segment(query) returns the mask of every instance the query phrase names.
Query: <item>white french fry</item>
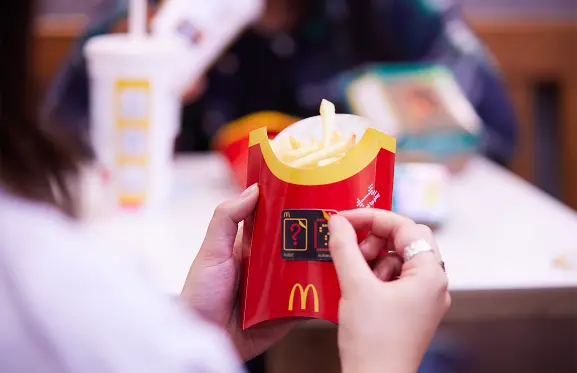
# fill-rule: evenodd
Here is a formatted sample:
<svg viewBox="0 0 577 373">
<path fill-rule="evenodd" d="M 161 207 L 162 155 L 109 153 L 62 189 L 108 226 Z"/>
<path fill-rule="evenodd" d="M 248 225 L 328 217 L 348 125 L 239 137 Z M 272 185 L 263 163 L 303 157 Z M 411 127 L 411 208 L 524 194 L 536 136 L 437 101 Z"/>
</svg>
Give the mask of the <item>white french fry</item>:
<svg viewBox="0 0 577 373">
<path fill-rule="evenodd" d="M 337 161 L 341 159 L 343 157 L 337 156 L 339 157 L 334 157 L 323 159 L 317 162 L 317 164 L 320 168 L 321 167 L 328 165 Z"/>
<path fill-rule="evenodd" d="M 331 136 L 334 130 L 335 125 L 334 125 L 336 114 L 336 110 L 334 104 L 327 100 L 323 99 L 321 103 L 320 109 L 320 113 L 322 121 L 323 126 L 322 141 L 323 147 L 329 147 L 331 140 Z"/>
<path fill-rule="evenodd" d="M 281 155 L 280 158 L 283 162 L 288 163 L 296 160 L 314 152 L 320 149 L 320 144 L 316 145 L 314 145 L 304 146 L 300 148 L 292 150 L 289 150 Z"/>
<path fill-rule="evenodd" d="M 290 140 L 286 137 L 283 138 L 278 140 L 269 140 L 270 143 L 274 153 L 280 158 L 283 154 L 291 150 Z"/>
<path fill-rule="evenodd" d="M 311 136 L 311 144 L 314 146 L 319 146 L 320 148 L 320 144 L 318 140 L 313 136 Z"/>
<path fill-rule="evenodd" d="M 290 146 L 292 150 L 300 148 L 302 146 L 300 141 L 294 137 L 293 136 L 289 136 Z"/>
<path fill-rule="evenodd" d="M 343 140 L 343 136 L 336 130 L 334 130 L 331 135 L 330 141 L 332 145 L 333 144 Z"/>
<path fill-rule="evenodd" d="M 352 135 L 350 138 L 320 149 L 301 158 L 294 161 L 290 165 L 297 168 L 312 167 L 316 166 L 320 160 L 336 157 L 339 154 L 348 152 L 352 148 L 353 148 L 356 142 L 356 136 Z"/>
</svg>

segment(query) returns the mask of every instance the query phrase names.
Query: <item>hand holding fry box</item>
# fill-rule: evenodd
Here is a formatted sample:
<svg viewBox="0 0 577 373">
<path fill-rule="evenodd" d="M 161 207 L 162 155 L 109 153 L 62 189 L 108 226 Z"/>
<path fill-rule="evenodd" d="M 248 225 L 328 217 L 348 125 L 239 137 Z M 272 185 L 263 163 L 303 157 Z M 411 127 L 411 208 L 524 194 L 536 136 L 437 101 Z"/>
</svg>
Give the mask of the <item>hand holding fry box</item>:
<svg viewBox="0 0 577 373">
<path fill-rule="evenodd" d="M 328 221 L 331 215 L 339 211 L 357 208 L 372 208 L 391 209 L 395 154 L 395 139 L 376 130 L 368 120 L 354 115 L 335 115 L 334 105 L 323 100 L 320 117 L 308 118 L 287 127 L 270 141 L 265 127 L 251 131 L 249 142 L 247 185 L 259 184 L 260 195 L 255 214 L 244 223 L 240 315 L 241 327 L 245 329 L 265 321 L 287 317 L 319 318 L 337 323 L 340 290 L 328 246 Z M 366 232 L 357 232 L 359 241 L 365 238 Z"/>
</svg>

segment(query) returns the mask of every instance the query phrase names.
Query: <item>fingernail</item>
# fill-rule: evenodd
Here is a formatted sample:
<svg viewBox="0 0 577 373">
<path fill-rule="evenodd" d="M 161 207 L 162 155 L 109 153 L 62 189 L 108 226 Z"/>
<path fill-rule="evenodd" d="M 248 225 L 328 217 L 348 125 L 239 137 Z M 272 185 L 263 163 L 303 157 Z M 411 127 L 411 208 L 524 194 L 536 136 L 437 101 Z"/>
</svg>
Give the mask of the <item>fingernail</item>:
<svg viewBox="0 0 577 373">
<path fill-rule="evenodd" d="M 239 196 L 244 199 L 254 194 L 258 188 L 258 184 L 255 183 L 246 189 L 246 190 Z"/>
</svg>

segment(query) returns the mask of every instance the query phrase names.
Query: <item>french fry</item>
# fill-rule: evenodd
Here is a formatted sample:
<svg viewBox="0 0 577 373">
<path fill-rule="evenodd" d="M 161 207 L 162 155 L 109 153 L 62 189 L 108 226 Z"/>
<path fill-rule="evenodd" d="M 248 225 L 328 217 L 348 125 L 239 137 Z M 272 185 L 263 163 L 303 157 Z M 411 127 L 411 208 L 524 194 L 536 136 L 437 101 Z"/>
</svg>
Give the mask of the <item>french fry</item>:
<svg viewBox="0 0 577 373">
<path fill-rule="evenodd" d="M 334 130 L 331 135 L 331 137 L 330 142 L 333 144 L 342 140 L 343 140 L 343 136 L 336 130 Z"/>
<path fill-rule="evenodd" d="M 286 153 L 286 152 L 291 150 L 291 146 L 290 141 L 288 137 L 284 137 L 283 139 L 275 141 L 269 140 L 269 142 L 275 154 L 280 155 Z"/>
<path fill-rule="evenodd" d="M 310 139 L 310 144 L 304 144 L 298 139 L 292 136 L 285 137 L 281 140 L 271 142 L 273 150 L 278 158 L 283 162 L 290 166 L 297 168 L 303 168 L 322 167 L 333 163 L 343 158 L 346 154 L 356 144 L 356 136 L 344 137 L 335 127 L 335 106 L 327 100 L 323 100 L 321 104 L 320 111 L 322 119 L 322 139 L 320 142 L 312 135 Z"/>
<path fill-rule="evenodd" d="M 327 147 L 331 145 L 331 136 L 334 132 L 334 125 L 336 113 L 334 104 L 327 100 L 323 99 L 320 108 L 320 112 L 322 120 L 323 128 L 322 137 L 322 141 L 323 147 Z"/>
<path fill-rule="evenodd" d="M 279 158 L 286 163 L 289 163 L 303 157 L 316 151 L 320 149 L 320 144 L 316 145 L 303 146 L 300 148 L 292 150 L 288 150 L 280 155 Z"/>
<path fill-rule="evenodd" d="M 290 164 L 292 167 L 299 168 L 313 167 L 317 165 L 319 161 L 329 158 L 332 158 L 341 153 L 345 153 L 351 149 L 355 144 L 356 140 L 356 136 L 352 135 L 349 139 L 343 140 L 339 142 L 320 149 L 303 157 L 296 160 Z"/>
<path fill-rule="evenodd" d="M 302 145 L 300 141 L 294 137 L 293 136 L 289 136 L 289 138 L 291 150 L 297 149 L 301 147 Z"/>
<path fill-rule="evenodd" d="M 341 156 L 336 157 L 328 158 L 318 161 L 317 165 L 320 167 L 326 166 L 339 160 L 343 157 Z"/>
</svg>

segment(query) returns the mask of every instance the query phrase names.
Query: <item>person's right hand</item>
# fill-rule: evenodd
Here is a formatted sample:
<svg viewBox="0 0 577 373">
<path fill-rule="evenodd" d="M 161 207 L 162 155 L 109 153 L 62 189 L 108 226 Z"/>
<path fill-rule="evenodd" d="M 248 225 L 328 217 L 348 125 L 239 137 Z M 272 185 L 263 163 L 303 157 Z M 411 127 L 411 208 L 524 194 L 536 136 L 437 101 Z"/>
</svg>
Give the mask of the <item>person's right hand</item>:
<svg viewBox="0 0 577 373">
<path fill-rule="evenodd" d="M 339 347 L 343 373 L 370 373 L 374 372 L 413 373 L 417 371 L 421 360 L 451 302 L 447 288 L 448 282 L 432 232 L 428 227 L 416 224 L 410 220 L 388 211 L 373 209 L 359 209 L 338 213 L 329 220 L 330 239 L 329 246 L 340 284 L 342 296 L 339 306 Z M 405 263 L 400 260 L 406 247 L 419 240 L 425 240 L 433 250 L 419 253 Z M 358 245 L 355 229 L 371 232 L 364 242 Z M 399 278 L 389 282 L 396 268 L 401 270 Z M 384 251 L 396 251 L 399 255 L 378 255 Z M 373 270 L 366 263 L 374 260 Z"/>
</svg>

